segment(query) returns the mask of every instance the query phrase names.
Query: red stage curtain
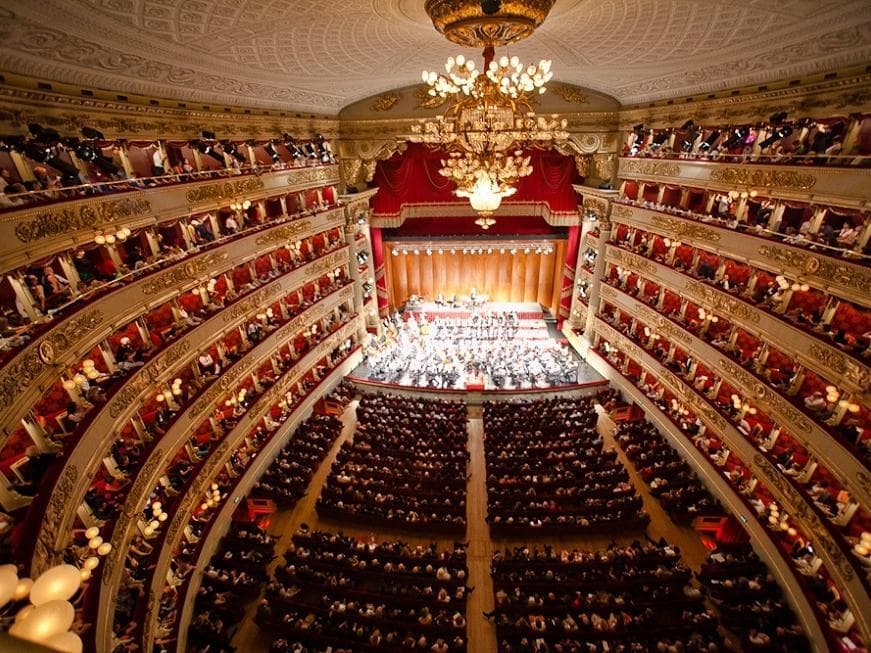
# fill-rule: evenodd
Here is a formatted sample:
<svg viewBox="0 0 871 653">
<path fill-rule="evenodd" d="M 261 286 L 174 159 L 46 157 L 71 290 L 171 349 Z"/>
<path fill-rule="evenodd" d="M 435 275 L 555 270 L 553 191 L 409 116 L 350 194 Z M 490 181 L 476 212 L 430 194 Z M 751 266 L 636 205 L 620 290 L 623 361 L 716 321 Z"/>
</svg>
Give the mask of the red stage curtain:
<svg viewBox="0 0 871 653">
<path fill-rule="evenodd" d="M 397 215 L 404 205 L 445 203 L 459 201 L 453 193 L 455 186 L 439 174 L 444 153 L 421 144 L 410 144 L 405 152 L 396 154 L 388 160 L 378 162 L 373 183 L 380 188 L 372 203 L 375 216 Z M 577 210 L 577 196 L 571 185 L 582 181 L 578 176 L 573 158 L 554 152 L 542 150 L 531 150 L 526 153 L 532 158 L 533 174 L 518 181 L 516 194 L 506 200 L 506 205 L 515 202 L 546 202 L 552 212 L 573 212 Z"/>
<path fill-rule="evenodd" d="M 370 234 L 372 249 L 373 265 L 375 273 L 376 297 L 377 307 L 379 316 L 386 316 L 389 312 L 388 289 L 384 261 L 384 249 L 382 237 L 382 229 L 373 227 L 370 230 Z"/>
</svg>

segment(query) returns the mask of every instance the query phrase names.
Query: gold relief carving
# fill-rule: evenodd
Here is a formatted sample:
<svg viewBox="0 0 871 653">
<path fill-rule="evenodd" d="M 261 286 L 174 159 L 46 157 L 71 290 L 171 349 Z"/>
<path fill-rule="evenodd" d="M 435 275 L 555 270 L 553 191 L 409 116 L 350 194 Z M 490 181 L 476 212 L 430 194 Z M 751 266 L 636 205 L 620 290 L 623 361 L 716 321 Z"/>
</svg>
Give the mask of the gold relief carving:
<svg viewBox="0 0 871 653">
<path fill-rule="evenodd" d="M 623 173 L 630 174 L 676 177 L 680 176 L 680 166 L 674 163 L 663 161 L 659 161 L 637 160 L 634 159 L 626 161 Z"/>
<path fill-rule="evenodd" d="M 557 84 L 553 89 L 554 92 L 566 102 L 581 105 L 589 102 L 589 96 L 577 87 L 561 84 Z"/>
<path fill-rule="evenodd" d="M 598 198 L 592 197 L 588 197 L 583 199 L 583 207 L 584 211 L 593 215 L 598 219 L 604 218 L 607 214 L 608 206 L 607 202 Z"/>
<path fill-rule="evenodd" d="M 604 180 L 610 180 L 614 173 L 617 160 L 616 155 L 612 154 L 597 154 L 593 156 L 593 163 L 595 175 L 596 178 Z"/>
<path fill-rule="evenodd" d="M 65 467 L 53 489 L 50 499 L 43 516 L 42 522 L 44 526 L 38 537 L 35 550 L 32 571 L 34 576 L 42 573 L 55 564 L 62 551 L 55 548 L 59 529 L 64 520 L 68 501 L 74 489 L 79 473 L 76 466 L 70 465 Z"/>
<path fill-rule="evenodd" d="M 139 508 L 144 493 L 148 491 L 153 481 L 151 477 L 160 465 L 164 452 L 163 448 L 158 448 L 153 452 L 139 470 L 133 483 L 128 493 L 124 508 L 116 520 L 111 550 L 107 556 L 101 580 L 104 586 L 108 586 L 112 575 L 109 570 L 117 571 L 126 554 L 121 544 L 130 525 L 138 518 Z"/>
<path fill-rule="evenodd" d="M 772 409 L 782 415 L 793 424 L 798 427 L 798 432 L 791 431 L 805 445 L 808 441 L 807 436 L 814 428 L 810 421 L 796 408 L 771 390 L 764 384 L 747 371 L 728 360 L 720 359 L 719 365 L 731 378 L 739 383 L 759 400 L 767 405 Z"/>
<path fill-rule="evenodd" d="M 652 218 L 652 224 L 656 227 L 666 232 L 670 238 L 679 240 L 688 238 L 710 242 L 718 242 L 721 238 L 720 234 L 715 230 L 698 224 L 694 224 L 671 218 L 655 214 Z"/>
<path fill-rule="evenodd" d="M 575 163 L 578 174 L 582 177 L 587 177 L 590 171 L 591 157 L 585 154 L 583 155 L 575 155 L 574 158 Z"/>
<path fill-rule="evenodd" d="M 871 291 L 871 272 L 866 268 L 860 269 L 856 266 L 850 266 L 825 258 L 820 260 L 819 268 L 816 272 L 817 276 L 825 280 L 853 289 L 867 296 Z"/>
<path fill-rule="evenodd" d="M 39 345 L 30 348 L 0 370 L 0 410 L 6 409 L 14 403 L 17 397 L 33 383 L 43 372 L 47 366 L 53 364 L 55 353 L 65 354 L 72 344 L 81 339 L 102 324 L 104 317 L 102 311 L 93 311 L 77 317 L 46 335 Z"/>
<path fill-rule="evenodd" d="M 183 340 L 172 347 L 142 368 L 135 378 L 125 385 L 112 400 L 108 407 L 108 413 L 113 419 L 118 417 L 131 405 L 136 401 L 140 394 L 149 388 L 152 384 L 156 382 L 162 373 L 176 364 L 191 348 L 190 342 Z"/>
<path fill-rule="evenodd" d="M 278 244 L 285 244 L 303 232 L 311 228 L 311 220 L 298 220 L 270 231 L 257 237 L 255 244 L 258 246 L 262 246 Z"/>
<path fill-rule="evenodd" d="M 616 291 L 609 285 L 603 282 L 600 287 L 599 291 L 600 297 L 612 299 L 616 297 L 617 295 Z"/>
<path fill-rule="evenodd" d="M 734 185 L 786 189 L 810 190 L 816 183 L 816 178 L 811 174 L 788 170 L 764 170 L 750 166 L 741 168 L 727 167 L 717 167 L 712 170 L 710 176 L 711 181 Z"/>
<path fill-rule="evenodd" d="M 612 208 L 611 215 L 612 219 L 621 218 L 627 220 L 634 218 L 634 213 L 631 207 L 618 203 L 612 203 Z"/>
<path fill-rule="evenodd" d="M 251 311 L 263 308 L 263 302 L 270 297 L 281 292 L 283 286 L 282 282 L 278 281 L 258 291 L 252 295 L 235 304 L 221 313 L 224 322 L 228 323 L 246 315 Z"/>
<path fill-rule="evenodd" d="M 175 287 L 184 282 L 194 280 L 208 271 L 211 267 L 228 258 L 228 251 L 210 253 L 199 257 L 194 258 L 180 266 L 174 268 L 158 275 L 146 281 L 141 288 L 144 295 L 152 295 Z"/>
<path fill-rule="evenodd" d="M 197 418 L 208 410 L 221 396 L 229 391 L 233 385 L 253 367 L 257 361 L 251 358 L 245 358 L 221 375 L 217 381 L 201 397 L 188 412 L 190 419 L 192 420 Z"/>
<path fill-rule="evenodd" d="M 90 203 L 58 210 L 45 210 L 23 217 L 15 227 L 16 237 L 23 243 L 36 241 L 83 229 L 93 229 L 125 219 L 150 213 L 151 205 L 147 199 L 140 197 L 129 197 L 120 199 L 95 201 Z"/>
<path fill-rule="evenodd" d="M 757 250 L 759 254 L 769 260 L 781 266 L 795 268 L 801 270 L 807 274 L 814 274 L 819 270 L 820 264 L 820 259 L 807 253 L 781 247 L 764 245 Z"/>
<path fill-rule="evenodd" d="M 402 96 L 393 92 L 389 92 L 380 96 L 374 101 L 370 107 L 370 109 L 374 111 L 385 112 L 389 111 L 398 103 Z"/>
<path fill-rule="evenodd" d="M 855 384 L 863 391 L 867 391 L 871 385 L 871 375 L 865 371 L 857 364 L 841 353 L 828 347 L 825 347 L 815 343 L 811 343 L 807 350 L 809 355 L 827 367 L 831 369 Z"/>
<path fill-rule="evenodd" d="M 760 319 L 760 314 L 757 309 L 738 300 L 719 293 L 702 282 L 690 281 L 685 284 L 685 290 L 708 304 L 710 308 L 724 313 L 730 317 L 737 317 L 751 323 L 758 323 Z"/>
<path fill-rule="evenodd" d="M 240 195 L 261 190 L 264 188 L 264 182 L 262 178 L 258 177 L 253 177 L 232 181 L 227 181 L 219 183 L 210 184 L 191 189 L 187 191 L 186 196 L 188 203 L 193 204 L 209 201 L 231 200 Z"/>
<path fill-rule="evenodd" d="M 787 507 L 795 521 L 810 532 L 817 546 L 825 550 L 829 557 L 835 564 L 841 578 L 847 581 L 853 581 L 855 573 L 851 563 L 846 557 L 840 547 L 833 539 L 828 529 L 822 522 L 816 513 L 793 486 L 779 471 L 774 465 L 761 454 L 755 454 L 753 464 L 762 474 L 792 505 Z"/>
<path fill-rule="evenodd" d="M 525 0 L 521 2 L 504 2 L 497 15 L 485 15 L 480 0 L 427 0 L 424 7 L 436 29 L 450 41 L 459 45 L 478 48 L 489 46 L 505 46 L 527 37 L 544 21 L 556 0 Z"/>
<path fill-rule="evenodd" d="M 338 181 L 338 171 L 336 166 L 323 167 L 319 166 L 310 168 L 298 169 L 293 170 L 287 179 L 288 185 L 300 185 L 321 182 L 327 183 Z"/>
<path fill-rule="evenodd" d="M 613 254 L 612 258 L 622 265 L 633 270 L 655 274 L 658 270 L 653 263 L 642 257 L 629 252 L 617 249 L 618 250 L 612 250 Z"/>
</svg>

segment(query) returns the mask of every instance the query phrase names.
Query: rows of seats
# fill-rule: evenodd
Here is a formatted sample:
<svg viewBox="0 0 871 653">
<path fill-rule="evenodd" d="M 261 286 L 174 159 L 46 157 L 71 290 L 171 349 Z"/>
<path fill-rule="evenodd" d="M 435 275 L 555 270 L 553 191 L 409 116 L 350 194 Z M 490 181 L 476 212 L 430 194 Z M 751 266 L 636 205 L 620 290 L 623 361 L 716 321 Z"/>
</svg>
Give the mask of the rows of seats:
<svg viewBox="0 0 871 653">
<path fill-rule="evenodd" d="M 833 639 L 844 636 L 857 648 L 861 642 L 861 637 L 853 626 L 845 632 L 840 629 L 845 622 L 849 622 L 850 611 L 838 612 L 835 619 L 830 618 L 827 607 L 831 601 L 840 599 L 843 593 L 810 544 L 810 534 L 781 507 L 764 480 L 754 474 L 748 466 L 726 446 L 721 434 L 709 427 L 694 408 L 687 404 L 683 396 L 677 396 L 652 373 L 601 334 L 597 334 L 594 351 L 650 400 L 654 405 L 705 457 L 719 471 L 735 492 L 746 504 L 748 513 L 754 515 L 791 567 L 797 580 L 807 595 L 817 614 L 818 621 Z M 858 564 L 871 564 L 870 560 L 853 550 L 852 554 Z"/>
<path fill-rule="evenodd" d="M 355 520 L 387 527 L 425 528 L 429 532 L 463 533 L 466 526 L 467 433 L 466 408 L 463 402 L 425 399 L 376 394 L 363 395 L 357 410 L 357 427 L 352 440 L 347 441 L 340 450 L 317 504 L 318 514 L 323 517 Z"/>
<path fill-rule="evenodd" d="M 539 653 L 544 651 L 601 652 L 658 651 L 696 653 L 714 653 L 725 650 L 715 614 L 705 606 L 701 592 L 691 585 L 692 572 L 682 563 L 679 548 L 663 543 L 655 544 L 635 542 L 625 546 L 612 545 L 599 552 L 541 547 L 518 547 L 495 552 L 491 567 L 495 596 L 495 608 L 491 616 L 495 622 L 499 653 Z"/>
<path fill-rule="evenodd" d="M 378 543 L 302 527 L 294 536 L 258 608 L 256 622 L 273 640 L 271 653 L 297 653 L 301 651 L 384 651 L 415 650 L 439 653 L 466 651 L 466 599 L 471 589 L 466 586 L 468 575 L 465 545 L 455 544 L 452 550 L 439 550 L 436 544 L 412 546 L 401 541 Z"/>
<path fill-rule="evenodd" d="M 188 629 L 188 650 L 192 653 L 230 653 L 234 651 L 230 643 L 236 627 L 245 616 L 245 604 L 255 599 L 268 578 L 267 565 L 274 559 L 276 539 L 254 524 L 242 523 L 232 523 L 229 531 L 222 539 L 218 549 L 203 572 L 202 581 L 195 600 L 194 608 L 195 616 Z M 160 645 L 168 642 L 157 640 L 155 644 Z"/>
<path fill-rule="evenodd" d="M 614 437 L 636 468 L 641 478 L 648 486 L 652 495 L 658 499 L 671 518 L 679 522 L 692 520 L 697 517 L 722 515 L 721 507 L 699 480 L 697 474 L 656 429 L 649 421 L 625 421 L 617 424 Z"/>
<path fill-rule="evenodd" d="M 597 417 L 591 398 L 554 398 L 545 400 L 519 402 L 485 403 L 483 412 L 488 501 L 488 524 L 493 535 L 528 534 L 556 534 L 614 529 L 642 529 L 650 519 L 643 511 L 641 499 L 629 481 L 628 474 L 617 459 L 615 451 L 604 451 L 602 437 L 596 429 Z"/>
</svg>

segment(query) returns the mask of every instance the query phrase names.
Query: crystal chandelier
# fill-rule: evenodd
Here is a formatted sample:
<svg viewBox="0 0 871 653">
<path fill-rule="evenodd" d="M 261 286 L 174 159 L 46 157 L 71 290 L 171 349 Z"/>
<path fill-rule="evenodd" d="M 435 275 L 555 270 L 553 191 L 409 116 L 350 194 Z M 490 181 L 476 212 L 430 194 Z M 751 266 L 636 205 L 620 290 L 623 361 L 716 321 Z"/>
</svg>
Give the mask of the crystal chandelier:
<svg viewBox="0 0 871 653">
<path fill-rule="evenodd" d="M 422 75 L 430 96 L 449 99 L 451 103 L 444 114 L 412 127 L 411 141 L 424 143 L 447 150 L 449 155 L 442 163 L 440 174 L 457 184 L 457 196 L 467 198 L 482 219 L 475 222 L 486 229 L 495 222 L 491 217 L 503 200 L 516 192 L 515 182 L 533 172 L 529 156 L 523 157 L 523 150 L 533 147 L 545 148 L 568 139 L 567 122 L 554 117 L 537 116 L 532 109 L 534 98 L 546 91 L 545 84 L 552 78 L 551 61 L 543 60 L 537 65 L 524 66 L 517 57 L 495 59 L 493 47 L 484 49 L 484 72 L 479 71 L 473 61 L 462 56 L 448 58 L 444 74 L 425 71 Z"/>
</svg>

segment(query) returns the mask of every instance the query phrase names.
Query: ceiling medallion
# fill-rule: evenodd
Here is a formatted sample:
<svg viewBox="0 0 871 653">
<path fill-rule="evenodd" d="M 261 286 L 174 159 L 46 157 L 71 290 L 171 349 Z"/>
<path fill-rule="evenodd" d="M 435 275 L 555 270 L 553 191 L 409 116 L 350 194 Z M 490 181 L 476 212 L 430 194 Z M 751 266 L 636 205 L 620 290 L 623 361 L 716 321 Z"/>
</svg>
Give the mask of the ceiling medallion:
<svg viewBox="0 0 871 653">
<path fill-rule="evenodd" d="M 529 37 L 544 21 L 556 0 L 426 0 L 425 10 L 432 20 L 436 29 L 452 42 L 462 46 L 479 48 L 505 46 Z"/>
</svg>

